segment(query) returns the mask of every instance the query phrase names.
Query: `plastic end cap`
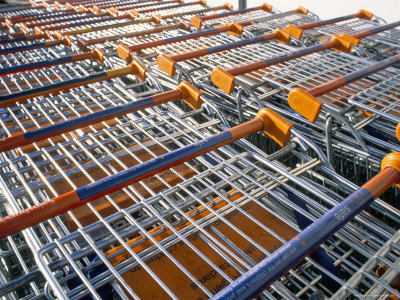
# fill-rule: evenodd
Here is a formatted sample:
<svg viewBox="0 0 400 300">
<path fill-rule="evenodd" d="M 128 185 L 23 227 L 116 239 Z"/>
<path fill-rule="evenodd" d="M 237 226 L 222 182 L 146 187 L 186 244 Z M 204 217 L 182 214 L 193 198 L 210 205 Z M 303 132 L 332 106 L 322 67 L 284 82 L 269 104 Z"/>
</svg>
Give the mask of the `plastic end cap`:
<svg viewBox="0 0 400 300">
<path fill-rule="evenodd" d="M 132 73 L 138 78 L 138 80 L 142 82 L 146 80 L 147 76 L 146 74 L 147 70 L 147 68 L 138 60 L 136 59 L 132 61 L 133 62 L 129 65 L 132 69 Z"/>
<path fill-rule="evenodd" d="M 200 29 L 202 25 L 202 19 L 200 17 L 194 16 L 192 18 L 191 16 L 190 22 L 196 29 Z"/>
<path fill-rule="evenodd" d="M 270 12 L 271 11 L 273 7 L 270 5 L 266 3 L 263 3 L 261 6 L 262 10 L 266 12 Z"/>
<path fill-rule="evenodd" d="M 360 39 L 353 36 L 349 35 L 345 33 L 344 33 L 340 35 L 340 38 L 346 41 L 355 46 L 358 46 L 360 41 Z"/>
<path fill-rule="evenodd" d="M 162 16 L 160 15 L 153 15 L 151 18 L 153 22 L 153 23 L 158 24 L 162 23 L 161 22 Z"/>
<path fill-rule="evenodd" d="M 104 62 L 104 55 L 105 55 L 103 51 L 97 47 L 96 47 L 91 51 L 93 55 L 93 56 L 100 64 Z"/>
<path fill-rule="evenodd" d="M 231 30 L 227 31 L 228 34 L 236 36 L 241 35 L 243 32 L 243 26 L 237 23 L 233 22 L 229 22 L 224 26 L 231 26 Z"/>
<path fill-rule="evenodd" d="M 59 40 L 63 40 L 64 36 L 63 35 L 60 31 L 55 31 L 54 34 L 55 38 Z"/>
<path fill-rule="evenodd" d="M 169 57 L 163 54 L 160 55 L 158 55 L 157 60 L 158 65 L 160 69 L 171 77 L 175 74 L 176 70 L 175 63 L 176 62 Z"/>
<path fill-rule="evenodd" d="M 300 6 L 295 10 L 306 15 L 308 14 L 309 10 L 301 6 Z"/>
<path fill-rule="evenodd" d="M 114 7 L 110 8 L 109 7 L 106 11 L 110 16 L 117 17 L 118 15 L 118 10 Z"/>
<path fill-rule="evenodd" d="M 360 9 L 358 13 L 360 19 L 366 19 L 371 20 L 373 16 L 374 15 L 370 12 L 363 9 Z"/>
<path fill-rule="evenodd" d="M 389 167 L 391 167 L 395 169 L 399 172 L 400 172 L 400 152 L 394 152 L 396 153 L 391 153 L 385 156 L 381 164 L 381 170 L 383 170 Z M 400 182 L 396 184 L 399 188 L 400 186 Z"/>
<path fill-rule="evenodd" d="M 128 13 L 132 19 L 140 17 L 139 16 L 139 12 L 133 9 L 134 10 L 130 10 Z"/>
<path fill-rule="evenodd" d="M 178 88 L 181 92 L 182 96 L 182 100 L 184 100 L 193 110 L 198 109 L 201 107 L 202 103 L 201 96 L 203 93 L 198 90 L 186 81 L 182 81 L 178 86 Z"/>
<path fill-rule="evenodd" d="M 117 53 L 120 58 L 127 62 L 133 61 L 132 60 L 132 58 L 130 49 L 126 45 L 120 44 L 119 44 L 117 48 Z"/>
<path fill-rule="evenodd" d="M 304 30 L 294 25 L 290 24 L 289 24 L 285 27 L 284 31 L 295 38 L 300 40 L 302 36 L 303 31 Z"/>
<path fill-rule="evenodd" d="M 200 5 L 205 6 L 207 6 L 207 1 L 205 0 L 200 0 Z M 184 2 L 183 0 L 182 2 Z"/>
<path fill-rule="evenodd" d="M 63 42 L 67 47 L 71 48 L 72 46 L 72 40 L 70 36 L 66 35 L 65 37 L 64 35 Z"/>
<path fill-rule="evenodd" d="M 279 28 L 274 31 L 277 35 L 278 36 L 274 39 L 283 44 L 285 44 L 289 43 L 291 39 L 290 34 Z"/>
<path fill-rule="evenodd" d="M 230 94 L 231 94 L 233 90 L 235 85 L 234 81 L 235 79 L 236 78 L 224 70 L 218 67 L 211 72 L 211 79 L 214 84 L 215 85 L 229 95 Z"/>
<path fill-rule="evenodd" d="M 24 35 L 29 35 L 30 30 L 29 29 L 25 23 L 21 23 L 19 24 L 20 30 Z M 34 26 L 34 31 L 36 34 L 40 34 L 42 33 L 42 29 L 40 27 L 36 26 L 35 28 Z M 40 29 L 40 32 L 37 32 L 37 28 Z"/>
<path fill-rule="evenodd" d="M 48 30 L 45 30 L 44 35 L 46 39 L 51 39 L 52 35 L 52 32 Z"/>
<path fill-rule="evenodd" d="M 335 46 L 332 48 L 338 51 L 344 52 L 346 53 L 350 52 L 352 48 L 352 44 L 346 39 L 339 36 L 336 36 L 332 37 L 331 41 L 335 42 Z"/>
<path fill-rule="evenodd" d="M 322 102 L 317 99 L 301 89 L 296 88 L 289 92 L 288 101 L 291 108 L 300 114 L 311 122 L 315 122 L 315 121 L 319 115 L 322 106 Z"/>
<path fill-rule="evenodd" d="M 400 141 L 400 123 L 399 123 L 396 128 L 396 136 L 399 141 Z"/>
<path fill-rule="evenodd" d="M 94 5 L 93 4 L 92 9 L 95 14 L 99 14 L 100 12 L 100 7 L 96 5 Z"/>
<path fill-rule="evenodd" d="M 229 3 L 225 3 L 224 6 L 225 9 L 228 10 L 232 10 L 233 6 Z"/>
<path fill-rule="evenodd" d="M 262 120 L 264 124 L 263 132 L 275 141 L 282 147 L 290 140 L 291 134 L 291 129 L 294 125 L 289 122 L 273 111 L 267 108 L 263 108 L 258 112 L 256 117 Z"/>
</svg>

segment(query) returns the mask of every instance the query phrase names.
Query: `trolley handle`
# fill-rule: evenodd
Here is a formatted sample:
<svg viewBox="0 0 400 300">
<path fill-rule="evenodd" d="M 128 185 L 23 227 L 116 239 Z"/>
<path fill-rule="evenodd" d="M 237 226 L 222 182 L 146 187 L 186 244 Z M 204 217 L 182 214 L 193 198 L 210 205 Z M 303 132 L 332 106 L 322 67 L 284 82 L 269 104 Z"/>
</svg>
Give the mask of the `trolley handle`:
<svg viewBox="0 0 400 300">
<path fill-rule="evenodd" d="M 183 100 L 193 109 L 197 109 L 201 107 L 202 103 L 201 96 L 203 94 L 187 82 L 181 82 L 176 89 L 148 97 L 135 101 L 94 112 L 89 114 L 35 129 L 5 138 L 0 140 L 0 152 L 9 150 L 59 135 L 80 128 L 118 117 L 141 110 L 168 102 L 174 100 Z"/>
<path fill-rule="evenodd" d="M 254 11 L 261 10 L 266 11 L 264 12 L 269 12 L 272 10 L 272 6 L 268 5 L 267 3 L 263 3 L 262 5 L 256 7 L 250 8 L 241 9 L 222 13 L 203 16 L 193 16 L 190 20 L 190 22 L 195 28 L 200 29 L 202 25 L 203 21 L 220 18 L 235 15 L 242 14 Z M 227 3 L 226 5 L 231 9 L 233 9 L 231 5 Z"/>
<path fill-rule="evenodd" d="M 106 41 L 114 40 L 124 38 L 129 38 L 141 36 L 156 33 L 162 32 L 167 30 L 176 29 L 189 29 L 189 25 L 186 23 L 181 21 L 180 23 L 170 25 L 154 27 L 154 28 L 142 31 L 132 32 L 128 32 L 128 33 L 111 36 L 107 36 L 89 40 L 85 40 L 78 38 L 78 44 L 84 46 L 92 45 L 105 42 Z"/>
<path fill-rule="evenodd" d="M 189 3 L 184 3 L 168 6 L 164 6 L 150 9 L 144 10 L 138 10 L 140 11 L 132 10 L 131 12 L 137 16 L 138 18 L 140 14 L 142 14 L 158 11 L 158 10 L 169 9 L 179 8 L 189 6 L 198 5 L 207 6 L 207 4 L 205 0 L 197 0 L 199 1 L 187 2 Z"/>
<path fill-rule="evenodd" d="M 382 160 L 382 171 L 375 176 L 361 187 L 332 209 L 281 247 L 274 252 L 260 263 L 240 277 L 213 297 L 214 300 L 221 299 L 249 299 L 256 296 L 303 260 L 307 256 L 313 252 L 324 242 L 349 222 L 375 199 L 395 184 L 399 185 L 400 181 L 400 153 L 390 153 Z"/>
<path fill-rule="evenodd" d="M 134 9 L 138 9 L 146 7 L 160 5 L 176 3 L 183 3 L 183 1 L 181 0 L 167 0 L 169 1 L 155 2 L 145 4 L 137 5 L 138 4 L 125 5 L 121 5 L 122 7 L 118 6 L 120 5 L 110 4 L 102 6 L 94 6 L 93 5 L 93 9 L 95 9 L 95 7 L 100 11 L 100 9 L 112 8 L 115 9 L 116 12 L 124 11 Z"/>
<path fill-rule="evenodd" d="M 131 184 L 146 178 L 164 170 L 209 152 L 258 131 L 263 131 L 268 135 L 276 139 L 280 139 L 281 145 L 287 142 L 290 137 L 290 131 L 293 125 L 289 123 L 274 112 L 264 107 L 257 115 L 254 119 L 225 131 L 168 153 L 127 169 L 118 173 L 84 186 L 21 211 L 13 215 L 0 219 L 0 239 L 16 233 L 24 229 L 83 205 L 89 202 L 121 189 Z"/>
<path fill-rule="evenodd" d="M 104 59 L 104 53 L 98 48 L 96 48 L 91 51 L 83 53 L 64 56 L 58 58 L 45 60 L 40 61 L 31 63 L 16 65 L 18 66 L 13 66 L 0 69 L 0 76 L 2 76 L 17 73 L 53 66 L 67 63 L 80 61 L 88 59 L 94 59 L 98 61 L 98 63 L 103 63 Z"/>
<path fill-rule="evenodd" d="M 226 70 L 219 68 L 214 68 L 211 74 L 211 79 L 216 86 L 228 94 L 232 93 L 235 86 L 235 76 L 241 75 L 250 72 L 254 71 L 284 62 L 293 59 L 301 57 L 328 49 L 333 49 L 344 52 L 350 52 L 354 44 L 356 47 L 359 43 L 359 39 L 357 37 L 344 34 L 333 36 L 330 41 L 290 52 L 279 56 L 257 61 L 249 64 L 236 67 Z M 375 34 L 396 27 L 400 25 L 400 21 L 375 28 L 374 31 L 369 30 L 369 34 Z"/>
<path fill-rule="evenodd" d="M 117 47 L 117 52 L 120 58 L 126 61 L 131 61 L 132 57 L 131 52 L 137 52 L 145 49 L 169 44 L 197 38 L 216 34 L 224 32 L 234 35 L 240 35 L 243 30 L 243 26 L 249 25 L 250 21 L 245 21 L 240 23 L 228 23 L 224 26 L 217 28 L 208 29 L 174 37 L 144 43 L 131 46 L 128 46 L 121 44 Z"/>
<path fill-rule="evenodd" d="M 322 108 L 323 103 L 315 97 L 323 95 L 357 80 L 364 78 L 379 71 L 389 67 L 399 62 L 400 60 L 400 53 L 391 57 L 369 66 L 332 80 L 318 86 L 312 88 L 305 91 L 299 88 L 292 89 L 288 96 L 288 101 L 291 108 L 313 123 L 317 119 Z M 400 129 L 398 129 L 399 133 Z"/>
<path fill-rule="evenodd" d="M 21 92 L 5 95 L 0 95 L 0 107 L 4 107 L 19 101 L 23 101 L 27 99 L 45 95 L 52 93 L 57 93 L 61 91 L 72 89 L 72 88 L 81 86 L 122 76 L 132 74 L 136 76 L 139 81 L 144 81 L 147 75 L 146 74 L 147 70 L 137 59 L 129 65 L 125 67 L 110 70 L 96 73 L 85 76 L 56 83 L 49 85 L 31 89 L 22 91 Z"/>
</svg>

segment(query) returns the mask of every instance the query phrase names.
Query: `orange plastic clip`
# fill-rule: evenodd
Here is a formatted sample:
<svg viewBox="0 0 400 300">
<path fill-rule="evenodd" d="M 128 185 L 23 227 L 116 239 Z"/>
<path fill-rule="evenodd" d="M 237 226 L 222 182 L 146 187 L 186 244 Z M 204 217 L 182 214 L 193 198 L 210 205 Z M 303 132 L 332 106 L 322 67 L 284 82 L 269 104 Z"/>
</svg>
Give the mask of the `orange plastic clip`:
<svg viewBox="0 0 400 300">
<path fill-rule="evenodd" d="M 358 46 L 360 40 L 358 38 L 351 36 L 347 34 L 342 34 L 338 36 L 337 35 L 332 38 L 331 40 L 335 42 L 335 44 L 334 49 L 340 51 L 347 53 L 351 51 L 352 50 L 352 46 Z"/>
<path fill-rule="evenodd" d="M 151 18 L 153 23 L 158 24 L 160 24 L 162 17 L 161 15 L 153 15 Z"/>
<path fill-rule="evenodd" d="M 243 32 L 243 26 L 237 23 L 233 22 L 229 22 L 224 26 L 231 26 L 231 30 L 227 31 L 227 33 L 236 36 L 241 35 Z"/>
<path fill-rule="evenodd" d="M 64 36 L 60 31 L 56 30 L 57 31 L 53 31 L 55 32 L 53 33 L 56 38 L 56 39 L 61 40 L 62 40 Z"/>
<path fill-rule="evenodd" d="M 268 3 L 263 3 L 261 6 L 263 11 L 268 12 L 272 10 L 272 6 L 267 4 Z"/>
<path fill-rule="evenodd" d="M 391 167 L 395 169 L 399 172 L 400 172 L 400 152 L 396 152 L 398 153 L 391 153 L 386 155 L 382 161 L 381 166 L 381 170 L 383 170 L 388 167 Z M 399 187 L 400 187 L 400 183 L 395 184 Z"/>
<path fill-rule="evenodd" d="M 310 121 L 314 123 L 321 110 L 322 102 L 317 99 L 300 88 L 296 88 L 289 92 L 288 101 L 291 108 L 297 112 Z"/>
<path fill-rule="evenodd" d="M 218 67 L 214 69 L 213 69 L 211 73 L 211 78 L 213 83 L 226 93 L 229 95 L 230 94 L 231 94 L 234 88 L 234 83 L 235 77 L 230 74 L 224 70 Z"/>
<path fill-rule="evenodd" d="M 289 24 L 285 27 L 284 31 L 291 35 L 292 36 L 297 39 L 301 39 L 303 31 L 304 30 L 294 25 L 290 24 Z"/>
<path fill-rule="evenodd" d="M 178 86 L 178 88 L 181 92 L 182 96 L 182 100 L 184 100 L 191 108 L 195 110 L 200 108 L 202 104 L 201 96 L 203 93 L 198 90 L 186 81 L 182 81 Z"/>
<path fill-rule="evenodd" d="M 370 12 L 363 9 L 360 9 L 358 13 L 358 17 L 361 19 L 366 19 L 371 20 L 373 16 L 374 15 Z"/>
<path fill-rule="evenodd" d="M 128 62 L 129 62 L 133 59 L 132 58 L 131 52 L 128 46 L 121 44 L 119 44 L 117 48 L 117 53 L 120 58 Z"/>
<path fill-rule="evenodd" d="M 289 43 L 291 39 L 290 34 L 279 28 L 278 28 L 274 31 L 277 35 L 278 36 L 274 39 L 281 43 L 285 44 Z"/>
<path fill-rule="evenodd" d="M 301 6 L 300 6 L 295 10 L 306 15 L 308 14 L 309 10 Z"/>
<path fill-rule="evenodd" d="M 90 52 L 92 52 L 94 59 L 96 59 L 100 64 L 104 62 L 104 52 L 100 49 L 96 47 Z"/>
<path fill-rule="evenodd" d="M 399 141 L 400 141 L 400 123 L 399 123 L 396 128 L 396 136 Z"/>
<path fill-rule="evenodd" d="M 132 68 L 133 72 L 133 74 L 135 74 L 139 81 L 143 82 L 146 79 L 147 75 L 146 76 L 147 68 L 138 60 L 136 59 L 132 61 L 132 62 L 129 66 Z"/>
<path fill-rule="evenodd" d="M 190 22 L 196 29 L 200 29 L 202 25 L 202 20 L 201 18 L 197 16 L 194 16 L 190 18 Z"/>
<path fill-rule="evenodd" d="M 290 139 L 291 135 L 290 129 L 294 126 L 292 124 L 273 111 L 267 108 L 263 108 L 258 112 L 256 117 L 262 120 L 264 124 L 263 132 L 266 134 L 279 144 L 282 148 Z"/>
<path fill-rule="evenodd" d="M 175 61 L 171 59 L 171 58 L 163 54 L 159 55 L 158 54 L 157 61 L 158 65 L 160 69 L 171 77 L 175 74 L 176 70 L 175 63 Z"/>
</svg>

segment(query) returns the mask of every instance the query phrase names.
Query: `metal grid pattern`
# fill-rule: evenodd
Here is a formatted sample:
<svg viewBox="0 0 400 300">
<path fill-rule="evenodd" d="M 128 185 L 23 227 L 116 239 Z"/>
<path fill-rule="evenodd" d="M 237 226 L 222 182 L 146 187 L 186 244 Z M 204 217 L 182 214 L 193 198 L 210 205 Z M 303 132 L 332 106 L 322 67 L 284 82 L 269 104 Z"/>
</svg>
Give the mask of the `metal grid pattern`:
<svg viewBox="0 0 400 300">
<path fill-rule="evenodd" d="M 71 49 L 62 45 L 58 46 L 54 46 L 45 48 L 34 49 L 30 49 L 29 51 L 16 52 L 7 54 L 0 55 L 0 69 L 17 66 L 19 65 L 37 62 L 44 61 L 60 57 L 65 55 L 69 55 L 73 53 Z"/>
<path fill-rule="evenodd" d="M 161 9 L 156 11 L 145 13 L 140 13 L 140 10 L 138 10 L 140 18 L 142 18 L 151 17 L 151 16 L 156 14 L 162 16 L 163 16 L 175 13 L 181 13 L 190 12 L 192 11 L 204 9 L 205 7 L 199 4 L 195 4 L 197 5 L 191 5 L 175 8 L 171 8 Z"/>
<path fill-rule="evenodd" d="M 71 63 L 24 72 L 4 76 L 0 77 L 0 95 L 2 96 L 45 86 L 69 80 L 83 77 L 95 72 L 99 65 L 93 61 L 80 61 L 82 62 Z"/>
<path fill-rule="evenodd" d="M 116 79 L 111 81 L 101 82 L 88 85 L 55 95 L 29 100 L 25 103 L 20 103 L 17 105 L 5 108 L 1 110 L 1 126 L 2 124 L 1 138 L 38 128 L 62 121 L 88 114 L 114 106 L 133 101 L 139 98 L 154 94 L 158 89 L 150 86 L 148 83 L 133 83 L 128 86 L 121 85 Z"/>
<path fill-rule="evenodd" d="M 398 231 L 394 236 L 364 264 L 357 272 L 332 298 L 335 299 L 349 299 L 353 297 L 356 297 L 360 299 L 377 298 L 382 299 L 392 299 L 400 296 L 398 278 L 400 272 L 398 255 L 400 248 L 400 232 Z M 369 285 L 365 286 L 365 282 L 369 282 Z"/>
<path fill-rule="evenodd" d="M 1 181 L 5 197 L 0 205 L 3 217 L 9 213 L 45 200 L 51 195 L 56 195 L 101 178 L 188 144 L 213 133 L 218 127 L 218 121 L 203 116 L 199 110 L 196 115 L 178 118 L 168 113 L 155 114 L 152 109 L 105 122 L 100 127 L 92 126 L 84 130 L 78 130 L 54 139 L 49 143 L 19 148 L 16 152 L 2 155 Z M 31 276 L 37 269 L 30 252 L 46 244 L 94 221 L 155 195 L 162 189 L 166 189 L 211 167 L 218 161 L 226 160 L 236 153 L 232 148 L 225 148 L 173 168 L 118 192 L 94 203 L 43 223 L 9 239 L 3 244 L 4 259 L 0 261 L 1 278 L 6 282 L 16 284 L 15 279 L 31 283 L 22 288 L 11 289 L 12 292 L 26 295 L 43 293 L 43 281 L 39 275 Z M 41 241 L 35 247 L 25 247 L 33 240 Z M 193 117 L 206 121 L 199 124 Z M 0 295 L 8 291 L 0 288 Z M 14 268 L 9 269 L 10 263 Z"/>
<path fill-rule="evenodd" d="M 368 58 L 377 59 L 382 59 L 393 53 L 399 53 L 400 45 L 399 43 L 400 33 L 399 29 L 392 29 L 374 35 L 369 37 L 363 38 L 360 42 L 360 47 L 365 50 Z M 316 37 L 322 38 L 326 35 L 331 35 L 337 33 L 342 33 L 353 34 L 361 31 L 375 28 L 381 25 L 380 23 L 362 19 L 350 21 L 337 24 L 328 25 L 320 29 Z"/>
<path fill-rule="evenodd" d="M 150 292 L 160 297 L 210 297 L 283 244 L 299 230 L 292 210 L 299 211 L 313 221 L 329 207 L 343 198 L 335 192 L 343 191 L 328 174 L 321 173 L 319 161 L 310 159 L 292 169 L 277 162 L 270 162 L 254 154 L 246 153 L 228 160 L 174 187 L 91 225 L 42 248 L 37 261 L 58 298 L 74 298 L 90 293 L 95 297 L 111 291 L 125 297 L 143 297 Z M 378 226 L 365 219 L 352 222 L 323 245 L 339 272 L 340 279 L 331 273 L 330 278 L 340 284 L 354 274 L 363 263 L 391 237 Z M 331 294 L 321 275 L 322 267 L 311 258 L 302 264 L 265 291 L 261 298 L 286 298 L 309 297 L 319 293 Z M 289 200 L 293 192 L 309 207 L 303 210 Z M 394 231 L 381 222 L 385 230 Z M 318 170 L 318 178 L 313 176 Z"/>
</svg>

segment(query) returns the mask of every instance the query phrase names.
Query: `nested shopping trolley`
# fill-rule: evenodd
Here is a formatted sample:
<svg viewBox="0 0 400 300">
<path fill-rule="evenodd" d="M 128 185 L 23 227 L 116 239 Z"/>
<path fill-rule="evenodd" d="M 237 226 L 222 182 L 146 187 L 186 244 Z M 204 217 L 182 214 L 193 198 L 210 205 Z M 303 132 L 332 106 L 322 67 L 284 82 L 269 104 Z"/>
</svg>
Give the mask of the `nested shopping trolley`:
<svg viewBox="0 0 400 300">
<path fill-rule="evenodd" d="M 269 157 L 251 152 L 243 152 L 221 162 L 172 188 L 161 191 L 156 195 L 115 213 L 94 223 L 43 247 L 38 253 L 37 260 L 53 292 L 60 298 L 77 298 L 89 294 L 99 298 L 117 294 L 123 297 L 210 297 L 238 279 L 246 271 L 261 262 L 279 247 L 290 248 L 286 242 L 327 212 L 354 191 L 359 192 L 357 187 L 339 176 L 317 159 L 312 159 L 289 146 Z M 378 200 L 373 206 L 372 212 L 363 212 L 337 232 L 314 254 L 263 293 L 266 298 L 283 298 L 308 297 L 320 294 L 332 295 L 341 285 L 354 275 L 364 262 L 392 237 L 398 225 L 397 210 Z M 82 201 L 91 201 L 102 196 L 115 186 L 125 187 L 132 183 L 133 178 L 145 176 L 143 172 L 154 170 L 204 154 L 210 149 L 257 130 L 267 130 L 268 134 L 281 142 L 288 142 L 292 127 L 269 110 L 262 110 L 256 119 L 245 124 L 217 134 L 127 170 L 122 178 L 116 173 L 99 182 L 94 182 L 75 191 Z M 388 164 L 384 176 L 388 177 L 388 186 L 399 180 L 398 171 Z M 382 213 L 388 218 L 384 224 L 381 220 Z M 43 210 L 43 206 L 37 205 L 34 210 Z M 347 210 L 340 217 L 346 218 Z M 3 223 L 3 227 L 9 228 L 9 224 Z M 279 252 L 271 255 L 279 256 Z"/>
</svg>

